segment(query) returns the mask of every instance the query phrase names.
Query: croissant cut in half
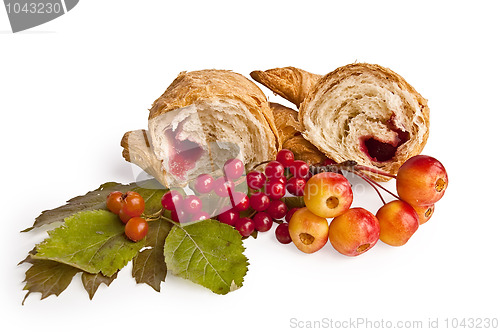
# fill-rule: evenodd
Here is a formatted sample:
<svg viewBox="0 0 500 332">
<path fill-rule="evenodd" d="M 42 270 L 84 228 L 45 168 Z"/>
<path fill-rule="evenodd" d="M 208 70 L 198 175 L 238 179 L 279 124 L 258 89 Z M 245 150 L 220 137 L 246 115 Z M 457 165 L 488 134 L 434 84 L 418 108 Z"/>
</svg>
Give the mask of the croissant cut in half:
<svg viewBox="0 0 500 332">
<path fill-rule="evenodd" d="M 426 100 L 398 74 L 391 70 L 375 64 L 355 63 L 341 67 L 323 77 L 292 67 L 278 68 L 265 71 L 252 72 L 251 76 L 275 92 L 296 104 L 299 109 L 299 120 L 304 138 L 313 144 L 328 157 L 337 162 L 353 160 L 362 165 L 371 166 L 392 174 L 396 174 L 400 166 L 409 158 L 420 153 L 425 146 L 429 133 L 429 110 Z M 371 178 L 381 181 L 388 181 L 388 177 L 370 173 Z"/>
<path fill-rule="evenodd" d="M 276 156 L 277 150 L 280 146 L 272 112 L 264 94 L 253 82 L 241 75 L 230 71 L 220 70 L 202 70 L 181 73 L 158 99 L 153 104 L 149 114 L 148 131 L 140 130 L 126 133 L 122 139 L 123 153 L 125 159 L 138 165 L 168 187 L 184 185 L 201 173 L 211 173 L 221 169 L 228 159 L 239 158 L 249 167 L 263 161 L 272 159 Z"/>
</svg>

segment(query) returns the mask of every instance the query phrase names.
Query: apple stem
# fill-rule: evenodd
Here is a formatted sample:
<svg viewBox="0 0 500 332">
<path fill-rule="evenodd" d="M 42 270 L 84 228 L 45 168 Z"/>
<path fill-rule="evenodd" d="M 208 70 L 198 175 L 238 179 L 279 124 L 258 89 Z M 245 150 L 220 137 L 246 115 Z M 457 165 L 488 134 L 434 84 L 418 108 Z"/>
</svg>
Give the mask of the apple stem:
<svg viewBox="0 0 500 332">
<path fill-rule="evenodd" d="M 363 179 L 374 187 L 379 195 L 380 197 L 380 192 L 373 186 L 377 186 L 397 199 L 400 200 L 400 197 L 399 197 L 375 181 L 369 178 L 365 175 L 362 173 L 358 171 L 354 171 L 354 173 Z M 382 198 L 382 200 L 384 203 L 385 205 L 385 202 Z"/>
<path fill-rule="evenodd" d="M 355 174 L 359 176 L 365 180 L 377 193 L 383 204 L 384 206 L 386 203 L 383 197 L 377 187 L 370 181 L 369 181 L 362 175 L 358 172 L 355 172 Z"/>
</svg>

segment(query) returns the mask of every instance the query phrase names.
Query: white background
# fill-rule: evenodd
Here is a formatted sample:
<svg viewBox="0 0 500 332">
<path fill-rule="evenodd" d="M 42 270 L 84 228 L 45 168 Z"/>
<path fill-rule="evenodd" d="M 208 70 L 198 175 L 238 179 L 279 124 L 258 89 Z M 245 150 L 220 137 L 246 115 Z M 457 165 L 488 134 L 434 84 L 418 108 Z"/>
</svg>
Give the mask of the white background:
<svg viewBox="0 0 500 332">
<path fill-rule="evenodd" d="M 285 331 L 293 328 L 290 320 L 345 320 L 361 318 L 389 321 L 421 320 L 426 327 L 429 319 L 438 319 L 442 328 L 446 318 L 500 318 L 500 274 L 498 270 L 500 220 L 498 212 L 498 145 L 500 69 L 498 2 L 378 1 L 248 1 L 83 1 L 65 16 L 25 32 L 12 34 L 4 8 L 0 7 L 1 212 L 1 319 L 4 326 L 14 324 L 23 330 L 123 330 L 156 328 L 167 331 L 190 330 L 212 327 L 222 331 Z M 125 131 L 147 127 L 148 108 L 180 71 L 211 68 L 230 69 L 248 76 L 250 71 L 292 65 L 321 75 L 354 61 L 377 63 L 397 71 L 428 100 L 431 111 L 431 134 L 424 153 L 437 157 L 448 169 L 450 184 L 432 219 L 420 228 L 407 245 L 396 249 L 379 242 L 372 250 L 354 259 L 339 255 L 328 243 L 321 251 L 308 256 L 291 245 L 279 245 L 272 231 L 244 241 L 250 264 L 243 288 L 221 297 L 199 286 L 169 274 L 160 294 L 145 285 L 136 285 L 127 266 L 109 288 L 102 285 L 91 302 L 77 277 L 63 294 L 39 301 L 40 294 L 32 294 L 21 307 L 24 272 L 29 265 L 15 266 L 45 234 L 22 234 L 18 231 L 30 226 L 40 211 L 56 207 L 70 198 L 94 189 L 105 181 L 134 182 L 132 167 L 121 158 L 120 138 Z M 380 204 L 367 185 L 365 193 L 357 192 L 355 204 L 375 212 Z M 284 102 L 265 88 L 270 100 Z"/>
</svg>

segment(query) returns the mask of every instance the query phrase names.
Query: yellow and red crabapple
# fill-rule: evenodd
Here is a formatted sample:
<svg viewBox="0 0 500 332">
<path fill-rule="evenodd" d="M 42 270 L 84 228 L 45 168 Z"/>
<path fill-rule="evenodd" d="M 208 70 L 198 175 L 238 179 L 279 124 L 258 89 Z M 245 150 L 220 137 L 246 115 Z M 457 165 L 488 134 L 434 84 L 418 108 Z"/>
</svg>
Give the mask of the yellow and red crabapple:
<svg viewBox="0 0 500 332">
<path fill-rule="evenodd" d="M 401 246 L 405 244 L 417 230 L 419 226 L 419 218 L 417 213 L 410 204 L 400 200 L 395 200 L 386 204 L 379 209 L 376 215 L 380 225 L 380 240 L 392 246 Z"/>
<path fill-rule="evenodd" d="M 288 228 L 290 237 L 298 249 L 306 253 L 312 253 L 317 251 L 323 247 L 328 240 L 328 231 L 329 229 L 327 219 L 320 217 L 308 210 L 309 208 L 305 207 L 295 211 L 289 223 Z"/>
<path fill-rule="evenodd" d="M 443 165 L 436 159 L 432 157 L 424 155 L 417 155 L 407 160 L 399 169 L 396 178 L 396 186 L 399 197 L 404 201 L 414 206 L 422 206 L 431 205 L 441 199 L 448 185 L 448 178 L 447 173 Z"/>
<path fill-rule="evenodd" d="M 351 208 L 342 214 L 334 218 L 331 222 L 329 228 L 329 239 L 333 247 L 340 253 L 349 256 L 357 256 L 367 251 L 375 245 L 379 238 L 380 228 L 377 218 L 370 212 L 362 208 Z"/>
<path fill-rule="evenodd" d="M 349 181 L 342 175 L 336 173 L 324 172 L 312 176 L 307 182 L 304 189 L 304 201 L 307 208 L 313 213 L 321 217 L 328 218 L 336 217 L 349 209 L 353 200 L 353 195 Z"/>
</svg>

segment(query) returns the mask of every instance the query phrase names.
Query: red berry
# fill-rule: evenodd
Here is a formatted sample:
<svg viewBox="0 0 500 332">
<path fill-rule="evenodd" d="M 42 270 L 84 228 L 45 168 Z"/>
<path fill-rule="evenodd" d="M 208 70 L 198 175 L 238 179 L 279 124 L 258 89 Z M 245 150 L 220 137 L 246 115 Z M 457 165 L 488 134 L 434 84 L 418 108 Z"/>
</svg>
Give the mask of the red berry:
<svg viewBox="0 0 500 332">
<path fill-rule="evenodd" d="M 239 231 L 241 235 L 241 236 L 246 237 L 250 235 L 254 232 L 255 228 L 255 226 L 252 220 L 252 219 L 244 217 L 245 218 L 240 218 L 236 221 L 235 225 L 235 229 Z"/>
<path fill-rule="evenodd" d="M 306 184 L 306 179 L 302 178 L 293 177 L 288 180 L 288 181 L 286 185 L 286 188 L 290 194 L 297 196 L 302 196 L 304 195 L 304 191 Z"/>
<path fill-rule="evenodd" d="M 125 226 L 125 235 L 131 240 L 135 242 L 137 242 L 141 240 L 147 235 L 148 231 L 148 224 L 146 220 L 142 218 L 138 217 L 133 217 L 135 218 L 131 218 Z"/>
<path fill-rule="evenodd" d="M 269 181 L 278 182 L 279 182 L 283 184 L 284 185 L 286 185 L 287 181 L 286 177 L 284 176 L 276 178 L 269 179 L 271 180 Z"/>
<path fill-rule="evenodd" d="M 296 211 L 300 209 L 298 208 L 293 208 L 291 209 L 287 212 L 287 213 L 285 217 L 285 221 L 287 222 L 291 222 L 290 221 L 292 217 L 295 212 Z"/>
<path fill-rule="evenodd" d="M 260 232 L 265 232 L 271 229 L 273 223 L 273 219 L 270 217 L 268 213 L 264 212 L 259 212 L 253 216 L 253 222 L 256 230 Z"/>
<path fill-rule="evenodd" d="M 274 200 L 276 201 L 271 201 L 269 206 L 266 210 L 267 213 L 274 219 L 280 219 L 284 217 L 285 217 L 286 213 L 287 213 L 288 209 L 285 203 L 279 200 Z"/>
<path fill-rule="evenodd" d="M 290 171 L 294 177 L 301 178 L 306 178 L 309 174 L 309 167 L 307 163 L 301 160 L 295 160 L 290 167 Z"/>
<path fill-rule="evenodd" d="M 250 202 L 248 197 L 245 193 L 241 192 L 234 192 L 232 196 L 232 202 L 233 208 L 237 211 L 243 211 L 247 210 L 250 206 Z"/>
<path fill-rule="evenodd" d="M 276 157 L 276 161 L 280 162 L 285 167 L 290 167 L 292 163 L 294 160 L 294 156 L 293 152 L 287 149 L 283 149 L 278 152 Z"/>
<path fill-rule="evenodd" d="M 288 227 L 288 223 L 283 223 L 279 225 L 278 225 L 275 231 L 275 234 L 278 241 L 283 244 L 288 244 L 292 242 L 292 240 L 289 233 Z"/>
<path fill-rule="evenodd" d="M 145 204 L 144 200 L 141 195 L 135 192 L 129 191 L 124 195 L 123 200 L 124 202 L 122 208 L 123 212 L 131 217 L 138 217 L 143 213 L 145 208 Z"/>
<path fill-rule="evenodd" d="M 182 195 L 176 190 L 172 190 L 164 194 L 161 201 L 162 206 L 167 210 L 171 211 L 175 210 L 177 206 L 180 206 L 180 204 L 183 199 Z"/>
<path fill-rule="evenodd" d="M 121 221 L 125 224 L 132 218 L 131 216 L 125 213 L 123 209 L 119 211 L 118 215 Z"/>
<path fill-rule="evenodd" d="M 219 213 L 218 219 L 220 222 L 233 226 L 235 225 L 237 219 L 239 219 L 239 214 L 238 212 L 233 210 L 234 209 L 230 209 L 226 211 L 220 214 Z"/>
<path fill-rule="evenodd" d="M 260 172 L 256 171 L 252 171 L 247 174 L 247 183 L 249 188 L 256 190 L 262 188 L 266 181 L 266 178 L 264 174 Z"/>
<path fill-rule="evenodd" d="M 189 216 L 183 209 L 179 209 L 171 212 L 171 219 L 179 223 L 185 223 L 191 221 Z"/>
<path fill-rule="evenodd" d="M 265 188 L 265 192 L 268 197 L 273 200 L 275 200 L 279 199 L 285 195 L 286 191 L 285 186 L 281 181 L 277 180 L 272 180 L 267 183 L 266 184 Z"/>
<path fill-rule="evenodd" d="M 269 179 L 272 178 L 278 178 L 284 176 L 284 172 L 285 170 L 284 165 L 277 161 L 272 161 L 267 164 L 267 165 L 265 169 L 265 174 Z"/>
<path fill-rule="evenodd" d="M 241 160 L 234 158 L 236 159 L 230 159 L 225 162 L 224 167 L 224 172 L 227 178 L 232 179 L 230 180 L 238 179 L 244 172 L 245 168 L 244 164 Z"/>
<path fill-rule="evenodd" d="M 210 174 L 200 174 L 196 179 L 195 186 L 195 190 L 199 193 L 203 194 L 205 193 L 209 193 L 213 188 L 215 180 L 213 178 Z"/>
<path fill-rule="evenodd" d="M 123 206 L 124 201 L 123 200 L 123 195 L 122 193 L 118 191 L 113 191 L 115 192 L 112 192 L 107 196 L 106 205 L 108 209 L 109 210 L 113 213 L 118 215 Z"/>
<path fill-rule="evenodd" d="M 202 207 L 202 202 L 199 197 L 198 197 L 194 195 L 188 195 L 183 199 L 182 204 L 182 208 L 186 213 L 191 214 L 195 214 L 201 211 Z"/>
<path fill-rule="evenodd" d="M 193 221 L 200 221 L 208 219 L 210 219 L 210 215 L 207 213 L 203 211 L 201 211 L 193 215 L 192 220 Z"/>
<path fill-rule="evenodd" d="M 269 207 L 270 201 L 269 197 L 264 193 L 262 192 L 256 192 L 250 196 L 250 205 L 254 210 L 259 211 L 263 211 L 267 209 Z"/>
<path fill-rule="evenodd" d="M 225 181 L 227 180 L 223 177 L 221 177 L 216 180 L 215 179 L 214 187 L 214 191 L 218 196 L 223 197 L 229 197 L 230 193 L 230 192 L 234 191 L 234 186 L 235 188 L 234 182 L 230 180 Z"/>
</svg>

